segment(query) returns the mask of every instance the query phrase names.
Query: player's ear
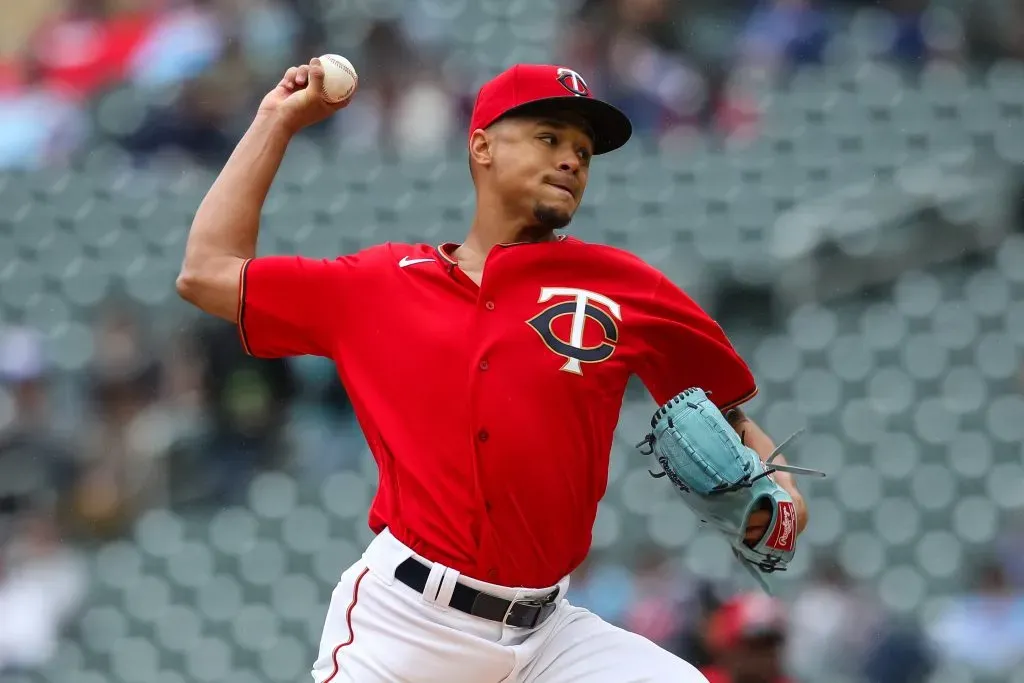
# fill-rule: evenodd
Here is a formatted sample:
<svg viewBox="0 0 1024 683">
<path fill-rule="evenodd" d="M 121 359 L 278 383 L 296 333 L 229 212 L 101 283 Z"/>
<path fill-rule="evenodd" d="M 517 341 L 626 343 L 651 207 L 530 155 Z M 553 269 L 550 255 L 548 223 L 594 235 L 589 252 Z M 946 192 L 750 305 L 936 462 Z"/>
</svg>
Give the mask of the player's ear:
<svg viewBox="0 0 1024 683">
<path fill-rule="evenodd" d="M 485 167 L 491 165 L 493 158 L 493 141 L 490 135 L 485 131 L 481 129 L 477 129 L 471 135 L 469 144 L 470 160 L 470 166 Z"/>
</svg>

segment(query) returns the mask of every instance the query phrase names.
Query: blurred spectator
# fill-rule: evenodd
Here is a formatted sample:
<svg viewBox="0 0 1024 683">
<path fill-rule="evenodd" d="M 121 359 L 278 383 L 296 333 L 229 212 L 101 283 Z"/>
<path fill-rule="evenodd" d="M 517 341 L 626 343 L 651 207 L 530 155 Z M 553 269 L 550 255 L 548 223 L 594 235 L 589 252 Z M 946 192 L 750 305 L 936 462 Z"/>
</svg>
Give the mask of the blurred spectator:
<svg viewBox="0 0 1024 683">
<path fill-rule="evenodd" d="M 959 61 L 963 59 L 966 45 L 964 28 L 960 14 L 939 3 L 933 3 L 928 0 L 886 0 L 873 7 L 859 11 L 854 19 L 858 26 L 854 33 L 861 49 L 866 49 L 868 58 L 886 61 L 900 66 L 907 71 L 916 72 L 937 60 Z"/>
<path fill-rule="evenodd" d="M 332 122 L 332 128 L 341 131 L 343 145 L 348 148 L 367 148 L 379 150 L 389 155 L 422 156 L 442 152 L 457 133 L 458 108 L 433 53 L 420 50 L 407 33 L 402 22 L 395 20 L 383 20 L 370 23 L 361 51 L 360 94 L 346 110 L 345 115 Z"/>
<path fill-rule="evenodd" d="M 678 563 L 660 546 L 650 545 L 639 552 L 633 569 L 633 581 L 632 598 L 622 618 L 624 628 L 640 635 L 672 651 L 677 651 L 679 643 L 684 642 L 686 631 L 695 631 L 699 626 L 699 613 L 695 606 L 695 584 L 682 574 Z"/>
<path fill-rule="evenodd" d="M 996 550 L 997 556 L 1005 570 L 1007 578 L 1016 590 L 1024 591 L 1024 511 L 1019 511 L 1010 519 L 1004 532 L 996 539 Z"/>
<path fill-rule="evenodd" d="M 741 36 L 738 49 L 740 62 L 746 66 L 755 66 L 774 74 L 784 73 L 792 68 L 808 64 L 818 64 L 822 62 L 829 37 L 829 28 L 826 15 L 819 8 L 814 0 L 773 0 L 756 8 L 749 18 Z"/>
<path fill-rule="evenodd" d="M 218 166 L 224 163 L 238 141 L 233 124 L 236 113 L 247 109 L 251 83 L 250 74 L 241 54 L 241 46 L 234 42 L 226 50 L 222 60 L 200 76 L 182 84 L 180 95 L 165 106 L 151 108 L 138 128 L 128 134 L 122 141 L 126 149 L 140 155 L 148 155 L 167 150 L 184 152 L 197 162 Z"/>
<path fill-rule="evenodd" d="M 877 637 L 883 617 L 873 600 L 855 585 L 835 559 L 831 558 L 819 563 L 810 579 L 793 601 L 789 618 L 789 635 L 786 654 L 789 668 L 794 676 L 802 680 L 854 679 L 860 675 L 865 654 L 871 642 Z"/>
<path fill-rule="evenodd" d="M 295 384 L 300 387 L 292 407 L 289 428 L 289 440 L 294 449 L 296 474 L 307 481 L 320 482 L 327 476 L 340 470 L 362 469 L 371 461 L 366 440 L 354 415 L 354 407 L 339 377 L 335 364 L 328 359 L 310 356 L 289 359 L 288 365 L 295 378 Z"/>
<path fill-rule="evenodd" d="M 699 67 L 687 55 L 678 26 L 685 23 L 676 14 L 679 6 L 666 0 L 591 0 L 583 4 L 577 20 L 570 30 L 567 50 L 561 58 L 587 77 L 591 87 L 630 116 L 637 131 L 658 135 L 679 125 L 695 125 L 701 111 L 708 103 L 707 83 Z"/>
<path fill-rule="evenodd" d="M 697 122 L 703 131 L 716 136 L 720 139 L 750 139 L 756 137 L 758 131 L 759 115 L 757 102 L 747 93 L 741 76 L 743 72 L 739 70 L 731 72 L 723 66 L 715 65 L 708 68 L 706 72 L 707 86 L 707 97 L 697 116 Z"/>
<path fill-rule="evenodd" d="M 86 581 L 86 568 L 78 552 L 61 543 L 59 528 L 50 510 L 39 508 L 20 516 L 9 538 L 0 538 L 0 616 L 0 673 L 7 671 L 31 670 L 48 662 L 56 653 L 60 637 L 85 597 Z"/>
<path fill-rule="evenodd" d="M 978 0 L 967 7 L 967 23 L 966 32 L 972 58 L 987 63 L 1003 58 L 1024 59 L 1024 0 Z"/>
<path fill-rule="evenodd" d="M 899 61 L 910 64 L 923 64 L 929 56 L 929 48 L 926 37 L 923 22 L 923 16 L 928 4 L 928 0 L 890 0 L 886 4 L 893 22 L 894 33 L 891 44 L 889 56 Z"/>
<path fill-rule="evenodd" d="M 116 4 L 107 0 L 72 0 L 63 11 L 44 24 L 32 39 L 29 46 L 31 57 L 41 71 L 41 77 L 48 86 L 77 97 L 87 97 L 119 82 L 127 75 L 132 57 L 152 27 L 153 14 L 146 12 L 116 12 Z"/>
<path fill-rule="evenodd" d="M 568 598 L 575 605 L 588 609 L 610 623 L 621 626 L 624 622 L 626 613 L 634 599 L 633 577 L 629 570 L 620 563 L 613 561 L 601 561 L 596 553 L 592 553 L 577 569 L 571 579 Z"/>
<path fill-rule="evenodd" d="M 224 28 L 219 21 L 213 0 L 167 0 L 159 14 L 154 16 L 146 33 L 134 47 L 126 64 L 126 72 L 136 84 L 154 88 L 169 87 L 198 76 L 217 61 L 225 46 Z"/>
<path fill-rule="evenodd" d="M 24 328 L 0 328 L 0 508 L 13 515 L 42 506 L 57 510 L 61 509 L 77 475 L 75 455 L 66 442 L 59 437 L 51 419 L 50 402 L 47 393 L 49 380 L 41 337 L 32 330 Z"/>
<path fill-rule="evenodd" d="M 131 62 L 131 77 L 135 84 L 149 88 L 160 88 L 177 85 L 198 78 L 225 58 L 244 62 L 248 70 L 267 80 L 265 89 L 269 90 L 279 79 L 284 66 L 293 63 L 297 57 L 296 47 L 301 28 L 294 10 L 276 0 L 175 0 L 166 4 L 163 11 L 154 20 L 152 29 L 134 52 Z"/>
<path fill-rule="evenodd" d="M 76 475 L 73 454 L 55 433 L 47 393 L 49 376 L 40 335 L 27 328 L 0 328 L 0 671 L 32 668 L 46 662 L 56 650 L 60 631 L 83 596 L 83 568 L 76 554 L 62 543 L 61 510 Z"/>
<path fill-rule="evenodd" d="M 128 310 L 113 308 L 98 318 L 94 333 L 96 350 L 88 377 L 88 394 L 93 411 L 84 434 L 85 455 L 82 478 L 76 483 L 75 512 L 78 523 L 99 537 L 115 536 L 125 531 L 139 512 L 160 501 L 160 458 L 168 447 L 167 425 L 157 400 L 160 386 L 160 368 L 138 319 Z"/>
<path fill-rule="evenodd" d="M 982 672 L 1008 674 L 1024 665 L 1024 594 L 1010 584 L 1003 567 L 993 559 L 983 563 L 978 567 L 968 592 L 954 600 L 944 612 L 929 628 L 929 634 L 942 656 L 952 661 L 968 665 Z"/>
<path fill-rule="evenodd" d="M 438 75 L 425 68 L 396 102 L 394 114 L 394 133 L 399 152 L 405 157 L 435 155 L 444 151 L 450 141 L 457 133 L 457 112 L 452 99 Z"/>
<path fill-rule="evenodd" d="M 231 0 L 224 3 L 230 7 L 230 16 L 237 17 L 238 31 L 238 41 L 241 45 L 244 58 L 252 71 L 268 80 L 266 91 L 279 80 L 282 65 L 307 60 L 311 57 L 327 51 L 306 51 L 299 42 L 303 35 L 303 28 L 292 2 L 282 2 L 278 0 Z M 319 16 L 316 20 L 322 22 Z"/>
<path fill-rule="evenodd" d="M 877 637 L 870 642 L 865 657 L 863 670 L 864 678 L 868 683 L 924 683 L 929 680 L 935 663 L 934 654 L 920 628 L 915 623 L 901 624 L 891 620 L 883 626 Z"/>
<path fill-rule="evenodd" d="M 255 359 L 243 352 L 235 326 L 214 320 L 199 325 L 196 341 L 196 351 L 202 367 L 202 395 L 207 427 L 198 456 L 201 460 L 200 480 L 206 478 L 204 497 L 221 504 L 240 499 L 253 475 L 262 469 L 281 465 L 289 449 L 286 440 L 286 426 L 297 387 L 293 371 L 286 359 Z"/>
<path fill-rule="evenodd" d="M 0 83 L 0 169 L 37 169 L 62 164 L 86 136 L 88 124 L 83 106 L 61 89 L 52 87 L 44 80 L 42 71 L 34 61 L 26 59 L 12 64 L 10 68 L 11 81 L 6 88 Z"/>
<path fill-rule="evenodd" d="M 708 647 L 715 664 L 703 668 L 702 672 L 710 683 L 789 683 L 784 673 L 784 648 L 786 640 L 786 616 L 782 603 L 762 593 L 745 593 L 731 598 L 711 616 L 706 630 Z"/>
<path fill-rule="evenodd" d="M 147 156 L 173 147 L 214 166 L 221 164 L 251 115 L 254 103 L 276 81 L 284 67 L 328 50 L 325 26 L 341 18 L 333 9 L 328 20 L 315 0 L 75 0 L 40 24 L 39 15 L 19 12 L 17 24 L 34 27 L 18 61 L 0 64 L 0 119 L 0 167 L 60 162 L 84 137 L 86 123 L 75 104 L 129 83 L 133 88 L 119 105 L 97 110 L 97 132 L 114 135 L 134 152 Z M 641 136 L 667 140 L 698 130 L 728 137 L 755 133 L 759 104 L 746 92 L 742 73 L 752 67 L 775 72 L 821 62 L 848 6 L 824 0 L 779 0 L 717 7 L 666 0 L 582 0 L 554 56 L 584 73 L 592 86 L 628 113 Z M 397 16 L 352 15 L 350 23 L 360 42 L 350 50 L 360 66 L 361 94 L 343 116 L 305 132 L 310 135 L 341 130 L 344 147 L 365 147 L 414 157 L 442 152 L 462 131 L 467 84 L 480 65 L 456 58 L 446 32 L 449 24 L 435 8 L 417 4 Z M 960 56 L 964 30 L 956 13 L 918 0 L 889 0 L 868 11 L 866 26 L 874 57 L 921 65 L 938 56 Z M 1021 0 L 1013 0 L 1013 8 L 999 7 L 974 19 L 972 36 L 998 34 L 1003 44 L 1021 43 Z M 27 34 L 19 28 L 8 41 Z"/>
</svg>

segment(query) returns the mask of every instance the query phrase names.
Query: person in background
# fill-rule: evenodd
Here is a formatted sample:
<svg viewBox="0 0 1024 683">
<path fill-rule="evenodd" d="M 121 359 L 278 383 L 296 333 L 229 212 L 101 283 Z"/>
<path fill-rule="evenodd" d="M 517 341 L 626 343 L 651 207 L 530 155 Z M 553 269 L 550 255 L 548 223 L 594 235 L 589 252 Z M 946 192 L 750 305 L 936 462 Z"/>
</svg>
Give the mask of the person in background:
<svg viewBox="0 0 1024 683">
<path fill-rule="evenodd" d="M 1024 593 L 1012 586 L 1002 565 L 996 559 L 987 559 L 976 568 L 970 588 L 965 594 L 955 599 L 942 615 L 931 624 L 928 633 L 936 649 L 946 661 L 965 665 L 977 671 L 992 674 L 1007 674 L 1024 666 Z"/>
<path fill-rule="evenodd" d="M 687 630 L 693 625 L 688 619 L 697 611 L 689 606 L 692 600 L 691 591 L 692 587 L 680 570 L 678 563 L 674 562 L 664 549 L 652 544 L 639 551 L 633 568 L 633 585 L 631 602 L 622 617 L 625 628 L 646 638 L 675 653 L 675 646 L 682 641 Z"/>
<path fill-rule="evenodd" d="M 624 623 L 626 614 L 634 600 L 634 588 L 632 575 L 628 568 L 611 558 L 600 560 L 596 554 L 583 562 L 573 574 L 568 594 L 575 604 L 588 609 L 607 621 L 620 626 Z"/>
<path fill-rule="evenodd" d="M 82 451 L 80 475 L 75 484 L 73 512 L 76 527 L 82 533 L 98 539 L 116 538 L 129 531 L 137 516 L 160 499 L 164 443 L 158 432 L 164 421 L 159 399 L 162 371 L 154 350 L 154 343 L 138 310 L 112 301 L 95 319 L 93 327 L 93 356 L 83 378 L 89 407 L 88 416 L 79 439 Z"/>
<path fill-rule="evenodd" d="M 707 625 L 706 636 L 707 646 L 714 663 L 703 668 L 702 672 L 710 683 L 790 683 L 784 672 L 784 647 L 787 635 L 787 619 L 785 609 L 781 602 L 762 593 L 743 593 L 728 600 L 713 613 Z"/>
<path fill-rule="evenodd" d="M 44 665 L 56 654 L 61 636 L 74 619 L 85 599 L 88 588 L 88 570 L 85 559 L 76 548 L 63 542 L 59 523 L 53 505 L 44 500 L 29 500 L 19 507 L 0 533 L 0 675 L 13 671 L 30 671 Z"/>
<path fill-rule="evenodd" d="M 78 458 L 70 437 L 62 436 L 55 423 L 50 394 L 51 374 L 45 356 L 42 335 L 35 330 L 23 327 L 0 326 L 0 515 L 24 509 L 29 502 L 43 499 L 58 512 L 63 513 L 71 489 L 78 476 Z"/>
<path fill-rule="evenodd" d="M 57 436 L 49 396 L 50 374 L 40 333 L 25 327 L 0 327 L 0 673 L 31 670 L 49 661 L 56 649 L 59 635 L 73 617 L 84 596 L 86 571 L 80 555 L 65 540 L 67 533 L 63 519 L 68 491 L 76 478 L 75 453 Z"/>
<path fill-rule="evenodd" d="M 787 669 L 801 680 L 822 680 L 830 677 L 853 681 L 860 675 L 868 650 L 884 625 L 885 615 L 872 595 L 848 575 L 836 557 L 828 555 L 815 560 L 809 579 L 799 589 L 790 606 L 788 616 Z"/>
<path fill-rule="evenodd" d="M 742 64 L 766 69 L 774 75 L 781 76 L 793 69 L 808 64 L 820 64 L 824 59 L 830 38 L 830 29 L 827 16 L 814 0 L 774 0 L 754 8 L 741 34 L 737 49 Z"/>
<path fill-rule="evenodd" d="M 281 459 L 288 450 L 286 435 L 292 402 L 297 392 L 296 378 L 290 365 L 284 360 L 256 360 L 245 354 L 239 346 L 235 327 L 206 321 L 197 330 L 198 352 L 203 361 L 202 390 L 205 405 L 210 417 L 205 452 L 206 465 L 212 479 L 209 500 L 222 504 L 226 501 L 238 501 L 244 497 L 248 483 L 260 470 L 281 465 Z"/>
</svg>

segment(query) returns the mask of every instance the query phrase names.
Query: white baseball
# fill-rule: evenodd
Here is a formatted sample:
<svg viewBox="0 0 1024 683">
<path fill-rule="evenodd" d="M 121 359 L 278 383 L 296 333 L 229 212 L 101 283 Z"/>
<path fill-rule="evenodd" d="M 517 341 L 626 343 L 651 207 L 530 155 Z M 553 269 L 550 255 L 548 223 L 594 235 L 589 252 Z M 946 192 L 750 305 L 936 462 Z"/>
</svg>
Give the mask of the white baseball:
<svg viewBox="0 0 1024 683">
<path fill-rule="evenodd" d="M 336 104 L 349 99 L 356 91 L 358 84 L 358 76 L 355 69 L 349 60 L 339 55 L 333 54 L 326 54 L 318 58 L 324 70 L 323 88 L 321 94 L 322 98 L 329 103 Z"/>
</svg>

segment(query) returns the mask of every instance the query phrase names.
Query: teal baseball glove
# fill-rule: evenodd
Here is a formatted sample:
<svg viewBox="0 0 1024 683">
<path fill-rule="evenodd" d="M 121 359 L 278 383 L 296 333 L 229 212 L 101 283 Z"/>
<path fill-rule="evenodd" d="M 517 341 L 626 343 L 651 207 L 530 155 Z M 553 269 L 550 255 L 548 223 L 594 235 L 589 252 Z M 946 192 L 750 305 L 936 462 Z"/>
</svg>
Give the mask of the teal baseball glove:
<svg viewBox="0 0 1024 683">
<path fill-rule="evenodd" d="M 661 469 L 660 473 L 650 472 L 655 477 L 667 477 L 702 522 L 716 528 L 726 536 L 735 555 L 767 592 L 771 592 L 765 575 L 785 570 L 794 556 L 797 531 L 796 509 L 792 497 L 769 476 L 776 471 L 825 477 L 823 472 L 773 462 L 782 448 L 792 441 L 796 434 L 778 446 L 764 463 L 754 450 L 746 446 L 722 413 L 701 388 L 691 388 L 674 397 L 656 411 L 651 422 L 652 430 L 638 446 L 645 455 L 654 455 Z M 772 512 L 767 530 L 757 542 L 746 542 L 745 535 L 750 514 L 762 509 Z"/>
</svg>

